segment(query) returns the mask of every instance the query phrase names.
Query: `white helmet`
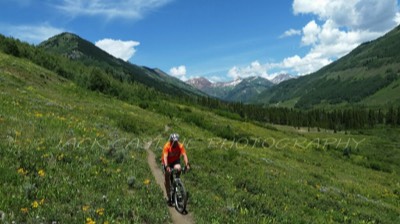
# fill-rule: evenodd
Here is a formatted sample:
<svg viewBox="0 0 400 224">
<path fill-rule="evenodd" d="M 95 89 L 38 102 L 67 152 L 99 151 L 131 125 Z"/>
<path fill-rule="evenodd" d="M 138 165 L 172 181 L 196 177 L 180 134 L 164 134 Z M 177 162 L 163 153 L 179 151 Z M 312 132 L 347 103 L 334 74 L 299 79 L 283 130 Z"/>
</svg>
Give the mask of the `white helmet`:
<svg viewBox="0 0 400 224">
<path fill-rule="evenodd" d="M 178 142 L 179 140 L 179 134 L 175 133 L 173 133 L 172 135 L 171 133 L 169 140 L 172 142 Z"/>
</svg>

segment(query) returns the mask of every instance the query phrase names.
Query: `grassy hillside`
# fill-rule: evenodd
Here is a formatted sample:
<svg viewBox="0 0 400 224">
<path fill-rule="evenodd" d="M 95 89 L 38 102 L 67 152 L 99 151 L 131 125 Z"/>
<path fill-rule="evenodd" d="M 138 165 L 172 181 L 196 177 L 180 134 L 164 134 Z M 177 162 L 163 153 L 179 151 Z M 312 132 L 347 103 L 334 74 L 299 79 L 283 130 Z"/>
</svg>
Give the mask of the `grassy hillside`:
<svg viewBox="0 0 400 224">
<path fill-rule="evenodd" d="M 171 221 L 162 197 L 161 190 L 155 182 L 147 165 L 144 143 L 152 142 L 151 148 L 159 155 L 162 145 L 170 132 L 179 132 L 186 146 L 193 170 L 182 178 L 190 192 L 189 211 L 194 215 L 196 223 L 328 223 L 396 223 L 400 221 L 400 174 L 399 129 L 387 128 L 335 133 L 327 130 L 297 129 L 231 119 L 234 115 L 222 111 L 215 113 L 209 109 L 163 98 L 135 98 L 125 101 L 100 93 L 98 89 L 91 91 L 29 61 L 0 53 L 0 199 L 0 209 L 5 215 L 3 222 L 32 223 L 42 222 L 81 223 L 94 221 L 98 223 L 167 223 Z"/>
<path fill-rule="evenodd" d="M 149 134 L 158 133 L 163 127 L 153 119 L 149 110 L 145 114 L 142 109 L 113 99 L 94 92 L 86 91 L 61 77 L 29 62 L 0 54 L 0 85 L 1 91 L 0 100 L 1 104 L 0 111 L 0 183 L 0 208 L 6 215 L 5 222 L 32 223 L 57 221 L 63 223 L 82 223 L 89 220 L 95 220 L 99 223 L 115 221 L 122 222 L 129 220 L 140 223 L 160 223 L 169 221 L 169 216 L 162 200 L 162 193 L 154 181 L 146 161 L 147 156 L 143 148 L 143 142 L 136 140 Z M 164 121 L 161 116 L 159 122 Z"/>
<path fill-rule="evenodd" d="M 400 75 L 400 54 L 398 50 L 400 46 L 400 25 L 382 37 L 370 42 L 362 44 L 347 55 L 341 58 L 316 72 L 306 76 L 284 82 L 260 94 L 256 101 L 260 103 L 284 105 L 305 109 L 316 107 L 324 107 L 328 104 L 338 107 L 345 105 L 361 105 L 387 107 L 394 104 L 398 105 L 400 101 L 400 94 L 393 94 L 400 90 L 397 85 Z M 382 101 L 377 99 L 386 98 Z"/>
</svg>

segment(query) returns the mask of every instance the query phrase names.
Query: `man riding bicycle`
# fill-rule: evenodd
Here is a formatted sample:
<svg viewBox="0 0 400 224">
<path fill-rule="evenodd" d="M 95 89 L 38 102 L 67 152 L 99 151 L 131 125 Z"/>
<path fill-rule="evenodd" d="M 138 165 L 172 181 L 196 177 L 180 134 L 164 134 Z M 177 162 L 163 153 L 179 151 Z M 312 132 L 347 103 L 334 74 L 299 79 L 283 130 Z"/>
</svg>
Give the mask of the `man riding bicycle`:
<svg viewBox="0 0 400 224">
<path fill-rule="evenodd" d="M 183 156 L 186 169 L 190 169 L 190 164 L 189 164 L 185 149 L 183 144 L 179 142 L 179 135 L 175 133 L 174 133 L 170 135 L 169 140 L 164 146 L 161 158 L 165 173 L 165 186 L 168 197 L 168 204 L 172 206 L 172 199 L 171 199 L 169 194 L 170 190 L 170 181 L 171 169 L 175 169 L 178 173 L 178 175 L 180 174 L 181 170 L 180 157 Z"/>
</svg>

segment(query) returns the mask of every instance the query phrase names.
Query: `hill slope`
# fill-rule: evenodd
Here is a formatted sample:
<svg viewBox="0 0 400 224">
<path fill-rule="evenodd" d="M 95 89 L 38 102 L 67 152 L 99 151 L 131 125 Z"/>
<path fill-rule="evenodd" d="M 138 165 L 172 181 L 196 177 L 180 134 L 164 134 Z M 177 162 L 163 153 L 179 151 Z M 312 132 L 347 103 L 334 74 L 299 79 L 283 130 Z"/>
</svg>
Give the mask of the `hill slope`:
<svg viewBox="0 0 400 224">
<path fill-rule="evenodd" d="M 170 76 L 158 69 L 152 69 L 145 67 L 138 66 L 114 57 L 99 48 L 89 41 L 83 39 L 77 35 L 69 33 L 63 33 L 53 37 L 48 40 L 41 43 L 39 47 L 45 50 L 45 51 L 63 55 L 71 59 L 80 61 L 87 65 L 96 66 L 100 67 L 106 70 L 116 79 L 130 81 L 136 81 L 159 90 L 166 93 L 178 96 L 189 96 L 204 95 L 203 93 L 181 81 L 180 80 Z"/>
<path fill-rule="evenodd" d="M 371 106 L 382 106 L 390 104 L 400 104 L 400 94 L 394 94 L 400 92 L 399 82 L 400 70 L 400 31 L 400 26 L 393 30 L 377 40 L 362 44 L 347 55 L 327 66 L 312 74 L 286 81 L 264 92 L 257 98 L 256 102 L 271 104 L 284 104 L 289 101 L 288 105 L 300 108 L 311 108 L 315 106 L 353 104 L 365 104 Z M 383 97 L 386 100 L 380 101 Z"/>
<path fill-rule="evenodd" d="M 1 220 L 7 223 L 35 223 L 39 221 L 45 223 L 82 223 L 92 219 L 98 222 L 130 220 L 134 222 L 164 223 L 170 220 L 163 201 L 157 200 L 162 197 L 162 193 L 154 181 L 146 161 L 146 154 L 142 148 L 144 143 L 137 140 L 143 135 L 142 128 L 149 134 L 160 131 L 157 122 L 167 122 L 160 116 L 157 121 L 149 119 L 153 115 L 143 116 L 150 111 L 145 112 L 137 106 L 132 106 L 81 88 L 71 82 L 28 61 L 14 58 L 0 53 L 0 143 L 0 181 L 2 185 L 0 192 L 0 210 L 6 216 Z M 148 210 L 157 213 L 149 215 Z"/>
</svg>

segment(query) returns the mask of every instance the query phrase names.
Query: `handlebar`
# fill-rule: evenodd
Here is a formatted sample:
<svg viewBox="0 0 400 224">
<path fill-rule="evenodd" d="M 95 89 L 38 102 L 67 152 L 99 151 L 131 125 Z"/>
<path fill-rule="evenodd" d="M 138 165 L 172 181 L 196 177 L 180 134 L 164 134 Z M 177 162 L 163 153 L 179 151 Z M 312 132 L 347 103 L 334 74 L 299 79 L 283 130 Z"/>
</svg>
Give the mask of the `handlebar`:
<svg viewBox="0 0 400 224">
<path fill-rule="evenodd" d="M 182 173 L 186 173 L 189 169 L 188 170 L 186 166 L 184 167 L 182 167 L 181 170 Z M 177 171 L 176 169 L 172 168 L 170 169 L 171 173 Z"/>
<path fill-rule="evenodd" d="M 187 169 L 187 167 L 185 166 L 181 168 L 181 173 L 185 173 L 189 171 L 191 169 Z M 172 168 L 170 168 L 170 172 L 172 173 L 178 171 L 176 169 Z M 162 170 L 164 174 L 166 170 L 166 169 L 164 167 Z M 164 166 L 163 164 L 162 166 Z"/>
</svg>

